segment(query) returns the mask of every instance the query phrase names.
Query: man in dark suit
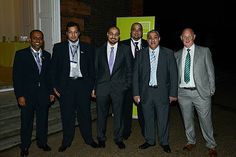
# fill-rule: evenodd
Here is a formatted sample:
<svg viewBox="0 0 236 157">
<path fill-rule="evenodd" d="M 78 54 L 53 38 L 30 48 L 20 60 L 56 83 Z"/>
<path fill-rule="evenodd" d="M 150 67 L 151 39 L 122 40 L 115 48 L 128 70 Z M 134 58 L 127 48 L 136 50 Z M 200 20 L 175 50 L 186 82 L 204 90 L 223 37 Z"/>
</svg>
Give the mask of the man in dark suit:
<svg viewBox="0 0 236 157">
<path fill-rule="evenodd" d="M 114 115 L 113 119 L 114 125 L 114 140 L 116 144 L 120 149 L 124 149 L 125 145 L 122 138 L 122 110 L 124 95 L 126 90 L 130 87 L 131 83 L 132 72 L 130 58 L 131 56 L 129 52 L 130 51 L 128 47 L 119 43 L 118 44 L 119 39 L 120 31 L 118 27 L 113 26 L 108 29 L 107 36 L 108 41 L 97 49 L 95 56 L 95 71 L 96 75 L 95 82 L 95 88 L 93 92 L 93 97 L 96 97 L 97 107 L 97 134 L 100 147 L 105 147 L 106 122 L 109 111 L 109 106 L 112 102 L 112 110 Z"/>
<path fill-rule="evenodd" d="M 45 151 L 49 151 L 52 149 L 47 145 L 48 122 L 48 110 L 50 105 L 50 101 L 54 101 L 54 96 L 50 94 L 50 86 L 48 82 L 48 73 L 50 60 L 51 56 L 50 53 L 42 49 L 44 41 L 43 33 L 39 30 L 32 30 L 30 34 L 30 47 L 17 51 L 15 55 L 13 67 L 13 84 L 15 95 L 17 99 L 18 104 L 21 110 L 21 146 L 20 144 L 21 152 L 21 156 L 23 157 L 29 154 L 28 150 L 31 144 L 31 139 L 33 127 L 34 117 L 34 112 L 36 112 L 36 130 L 37 146 Z"/>
<path fill-rule="evenodd" d="M 154 146 L 156 142 L 155 131 L 156 126 L 158 126 L 158 131 L 159 142 L 161 146 L 165 152 L 170 153 L 171 151 L 168 140 L 169 134 L 169 111 L 170 103 L 177 100 L 177 67 L 173 51 L 167 48 L 163 47 L 159 45 L 160 40 L 160 36 L 158 32 L 154 30 L 148 32 L 147 39 L 149 47 L 142 49 L 138 54 L 135 61 L 133 77 L 133 93 L 135 102 L 142 107 L 144 116 L 145 124 L 145 143 L 139 146 L 140 149 L 145 149 L 151 146 Z M 155 119 L 157 124 L 155 126 Z"/>
<path fill-rule="evenodd" d="M 71 144 L 73 140 L 75 131 L 75 115 L 78 119 L 79 127 L 80 131 L 85 143 L 95 148 L 97 147 L 97 143 L 93 139 L 92 135 L 91 118 L 91 106 L 90 95 L 92 91 L 94 84 L 94 48 L 90 45 L 83 42 L 79 41 L 80 30 L 78 24 L 73 22 L 69 22 L 66 27 L 66 33 L 68 40 L 54 45 L 53 49 L 52 62 L 51 73 L 53 89 L 55 93 L 59 99 L 61 112 L 61 116 L 63 129 L 63 138 L 62 143 L 58 150 L 60 152 L 65 151 Z"/>
<path fill-rule="evenodd" d="M 136 22 L 131 25 L 130 39 L 124 40 L 120 42 L 130 47 L 130 52 L 131 53 L 133 57 L 131 57 L 132 67 L 135 59 L 135 56 L 138 52 L 139 50 L 144 48 L 148 46 L 148 44 L 146 40 L 141 38 L 143 37 L 143 28 L 141 24 Z M 132 120 L 133 102 L 134 104 L 132 92 L 132 88 L 130 87 L 127 91 L 125 95 L 123 107 L 123 137 L 124 139 L 128 139 L 131 133 Z M 144 119 L 142 109 L 140 106 L 141 105 L 137 105 L 138 120 L 141 128 L 141 132 L 144 137 Z"/>
</svg>

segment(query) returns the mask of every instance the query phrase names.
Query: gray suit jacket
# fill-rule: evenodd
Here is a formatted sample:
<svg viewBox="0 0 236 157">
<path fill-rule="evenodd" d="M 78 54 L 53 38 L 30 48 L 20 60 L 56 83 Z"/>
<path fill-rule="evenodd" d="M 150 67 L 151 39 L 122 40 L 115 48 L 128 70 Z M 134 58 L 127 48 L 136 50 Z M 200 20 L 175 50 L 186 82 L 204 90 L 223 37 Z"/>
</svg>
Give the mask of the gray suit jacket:
<svg viewBox="0 0 236 157">
<path fill-rule="evenodd" d="M 160 93 L 157 97 L 160 97 L 163 102 L 169 104 L 169 96 L 177 97 L 177 67 L 173 51 L 169 49 L 164 47 L 160 47 L 158 62 L 157 76 L 157 80 L 158 88 L 161 92 Z M 140 96 L 141 98 L 141 103 L 146 100 L 148 94 L 147 89 L 149 88 L 150 72 L 149 47 L 140 50 L 135 60 L 134 70 L 133 75 L 133 96 Z"/>
<path fill-rule="evenodd" d="M 194 58 L 193 65 L 193 75 L 196 87 L 200 95 L 203 99 L 208 98 L 214 94 L 215 90 L 215 79 L 214 68 L 211 53 L 209 48 L 196 45 L 195 46 Z M 175 55 L 177 63 L 179 76 L 178 77 L 178 84 L 180 84 L 181 78 L 182 57 L 183 49 L 181 49 L 175 53 Z"/>
</svg>

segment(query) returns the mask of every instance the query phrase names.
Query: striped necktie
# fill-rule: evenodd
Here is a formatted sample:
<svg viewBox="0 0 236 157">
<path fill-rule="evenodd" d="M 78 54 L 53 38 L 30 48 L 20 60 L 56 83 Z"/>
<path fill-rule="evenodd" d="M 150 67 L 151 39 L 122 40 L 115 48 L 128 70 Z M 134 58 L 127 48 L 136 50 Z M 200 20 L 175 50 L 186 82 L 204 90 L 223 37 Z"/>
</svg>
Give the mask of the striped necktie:
<svg viewBox="0 0 236 157">
<path fill-rule="evenodd" d="M 41 72 L 41 67 L 40 54 L 41 53 L 37 52 L 35 54 L 34 52 L 35 59 L 36 57 L 36 61 L 38 68 L 40 74 Z"/>
<path fill-rule="evenodd" d="M 190 68 L 191 62 L 190 49 L 187 49 L 187 53 L 185 61 L 184 76 L 184 80 L 187 84 L 190 80 Z"/>
<path fill-rule="evenodd" d="M 151 67 L 150 74 L 150 78 L 149 85 L 151 86 L 153 86 L 157 85 L 157 61 L 156 61 L 157 59 L 155 53 L 155 51 L 152 51 L 150 55 L 150 69 Z"/>
</svg>

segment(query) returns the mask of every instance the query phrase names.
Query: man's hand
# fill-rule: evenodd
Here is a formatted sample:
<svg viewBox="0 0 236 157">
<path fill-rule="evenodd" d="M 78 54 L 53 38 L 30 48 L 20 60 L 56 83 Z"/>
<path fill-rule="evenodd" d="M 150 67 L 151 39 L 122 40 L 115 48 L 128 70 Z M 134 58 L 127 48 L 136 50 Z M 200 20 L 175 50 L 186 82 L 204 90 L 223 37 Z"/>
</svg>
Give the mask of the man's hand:
<svg viewBox="0 0 236 157">
<path fill-rule="evenodd" d="M 169 103 L 172 103 L 173 101 L 177 101 L 177 97 L 175 97 L 169 96 Z"/>
<path fill-rule="evenodd" d="M 60 97 L 60 93 L 58 92 L 56 88 L 53 88 L 53 90 L 57 97 Z"/>
<path fill-rule="evenodd" d="M 19 105 L 22 107 L 26 106 L 26 104 L 25 97 L 19 97 L 17 100 Z"/>
<path fill-rule="evenodd" d="M 140 96 L 134 96 L 133 98 L 136 104 L 139 104 L 140 102 Z"/>
<path fill-rule="evenodd" d="M 95 90 L 92 90 L 91 96 L 92 98 L 96 98 L 96 94 Z"/>
</svg>

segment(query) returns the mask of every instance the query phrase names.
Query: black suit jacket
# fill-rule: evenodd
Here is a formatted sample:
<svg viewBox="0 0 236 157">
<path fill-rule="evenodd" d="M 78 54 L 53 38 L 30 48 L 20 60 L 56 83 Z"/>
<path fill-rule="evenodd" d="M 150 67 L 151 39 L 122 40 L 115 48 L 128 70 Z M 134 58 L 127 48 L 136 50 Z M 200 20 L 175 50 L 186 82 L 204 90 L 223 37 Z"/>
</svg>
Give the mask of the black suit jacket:
<svg viewBox="0 0 236 157">
<path fill-rule="evenodd" d="M 118 43 L 118 44 L 115 61 L 112 73 L 110 76 L 108 61 L 107 58 L 107 42 L 100 47 L 96 50 L 95 59 L 95 71 L 96 75 L 95 82 L 95 86 L 96 94 L 99 96 L 105 96 L 109 94 L 111 92 L 122 93 L 131 86 L 132 73 L 132 69 L 131 62 L 130 63 L 131 58 L 129 57 L 132 57 L 129 52 L 129 48 L 125 45 Z"/>
<path fill-rule="evenodd" d="M 42 64 L 41 73 L 39 74 L 38 68 L 33 55 L 32 56 L 31 48 L 29 47 L 24 49 L 23 49 L 16 52 L 14 60 L 13 69 L 13 85 L 16 98 L 18 98 L 22 96 L 26 98 L 26 100 L 30 100 L 37 90 L 38 91 L 40 88 L 40 93 L 43 97 L 48 98 L 49 98 L 49 94 L 51 89 L 51 87 L 49 83 L 49 73 L 50 60 L 51 56 L 50 53 L 44 50 L 42 52 Z M 40 87 L 39 89 L 39 85 L 40 83 Z"/>
<path fill-rule="evenodd" d="M 58 43 L 54 45 L 53 50 L 52 60 L 51 71 L 51 79 L 53 88 L 55 88 L 60 92 L 64 90 L 67 85 L 69 77 L 70 71 L 69 43 L 70 42 L 66 41 L 64 42 Z M 92 90 L 94 86 L 94 74 L 95 76 L 94 69 L 94 49 L 91 45 L 84 43 L 80 41 L 79 43 L 80 45 L 80 69 L 84 80 L 86 80 L 88 84 L 85 84 L 86 87 L 88 87 L 88 90 Z"/>
<path fill-rule="evenodd" d="M 132 38 L 121 41 L 121 43 L 126 45 L 129 46 L 131 55 L 134 56 L 132 54 L 131 43 L 131 39 Z M 148 43 L 147 40 L 143 39 L 141 39 L 141 49 L 140 50 L 146 47 L 148 47 Z M 132 57 L 134 61 L 134 59 L 136 58 Z"/>
</svg>

